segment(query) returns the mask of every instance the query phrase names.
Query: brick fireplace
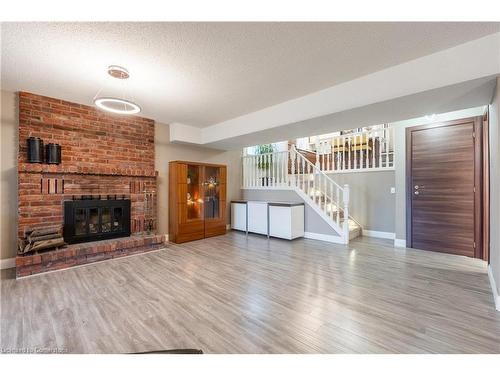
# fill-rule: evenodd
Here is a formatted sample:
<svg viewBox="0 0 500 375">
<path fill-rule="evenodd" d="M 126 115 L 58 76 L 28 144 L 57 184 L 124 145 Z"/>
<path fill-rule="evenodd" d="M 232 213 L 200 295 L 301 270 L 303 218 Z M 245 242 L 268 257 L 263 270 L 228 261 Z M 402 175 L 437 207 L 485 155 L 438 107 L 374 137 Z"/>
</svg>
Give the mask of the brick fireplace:
<svg viewBox="0 0 500 375">
<path fill-rule="evenodd" d="M 92 107 L 24 92 L 19 92 L 18 217 L 18 237 L 22 239 L 27 231 L 52 226 L 63 226 L 65 205 L 72 201 L 94 201 L 89 207 L 106 207 L 106 202 L 96 203 L 105 200 L 128 201 L 130 208 L 130 222 L 128 227 L 131 237 L 110 239 L 111 236 L 101 236 L 106 241 L 88 242 L 70 245 L 66 248 L 33 254 L 19 255 L 16 259 L 16 276 L 23 276 L 119 256 L 156 249 L 163 246 L 163 236 L 153 235 L 157 219 L 157 212 L 146 214 L 145 199 L 156 199 L 155 193 L 157 188 L 154 152 L 154 121 L 142 117 L 110 115 Z M 60 165 L 34 164 L 27 162 L 27 141 L 28 137 L 40 137 L 45 144 L 54 143 L 61 145 L 62 158 Z M 107 229 L 100 218 L 98 233 L 104 233 Z M 88 232 L 95 230 L 86 223 Z M 106 212 L 99 208 L 99 215 Z M 86 211 L 87 216 L 93 211 Z"/>
</svg>

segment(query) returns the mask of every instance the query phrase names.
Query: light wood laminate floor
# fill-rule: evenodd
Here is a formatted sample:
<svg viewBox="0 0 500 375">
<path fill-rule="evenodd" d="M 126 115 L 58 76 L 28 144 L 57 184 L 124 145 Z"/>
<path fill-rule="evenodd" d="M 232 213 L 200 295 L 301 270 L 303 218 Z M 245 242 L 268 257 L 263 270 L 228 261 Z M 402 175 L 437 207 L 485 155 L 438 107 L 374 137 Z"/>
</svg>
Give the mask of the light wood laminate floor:
<svg viewBox="0 0 500 375">
<path fill-rule="evenodd" d="M 306 239 L 288 241 L 232 232 L 227 235 L 179 245 L 170 244 L 165 250 L 27 278 L 15 281 L 3 270 L 1 286 L 1 348 L 4 352 L 15 349 L 50 350 L 57 348 L 63 351 L 81 353 L 120 353 L 179 348 L 196 348 L 208 353 L 500 353 L 500 313 L 495 311 L 485 265 L 482 261 L 458 256 L 392 247 L 391 241 L 361 238 L 352 241 L 348 247 Z"/>
</svg>

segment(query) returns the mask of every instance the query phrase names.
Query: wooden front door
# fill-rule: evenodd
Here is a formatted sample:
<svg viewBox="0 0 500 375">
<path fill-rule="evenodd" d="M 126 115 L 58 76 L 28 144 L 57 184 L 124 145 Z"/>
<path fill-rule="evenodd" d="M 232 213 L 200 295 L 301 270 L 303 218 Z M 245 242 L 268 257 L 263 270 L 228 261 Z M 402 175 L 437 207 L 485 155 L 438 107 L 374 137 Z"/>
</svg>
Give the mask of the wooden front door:
<svg viewBox="0 0 500 375">
<path fill-rule="evenodd" d="M 407 143 L 407 246 L 419 249 L 443 252 L 474 257 L 481 257 L 480 225 L 481 217 L 480 203 L 481 187 L 481 117 L 407 128 Z"/>
</svg>

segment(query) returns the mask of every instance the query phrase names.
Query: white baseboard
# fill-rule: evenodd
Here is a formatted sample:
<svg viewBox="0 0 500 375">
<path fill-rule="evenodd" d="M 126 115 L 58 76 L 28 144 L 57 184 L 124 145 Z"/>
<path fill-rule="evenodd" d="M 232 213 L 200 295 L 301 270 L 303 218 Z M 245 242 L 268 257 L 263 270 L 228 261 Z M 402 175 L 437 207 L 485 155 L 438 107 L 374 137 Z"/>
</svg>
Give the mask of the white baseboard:
<svg viewBox="0 0 500 375">
<path fill-rule="evenodd" d="M 231 228 L 231 224 L 226 224 L 226 230 L 230 230 Z"/>
<path fill-rule="evenodd" d="M 492 272 L 491 265 L 488 265 L 488 275 L 492 291 L 494 297 L 495 307 L 497 311 L 500 311 L 500 296 L 498 292 L 497 286 Z"/>
<path fill-rule="evenodd" d="M 317 233 L 309 232 L 305 232 L 303 237 L 310 239 L 319 240 L 327 242 L 342 244 L 344 244 L 344 243 L 343 239 L 339 236 L 329 235 Z"/>
<path fill-rule="evenodd" d="M 9 258 L 5 259 L 1 259 L 0 262 L 0 269 L 4 269 L 13 268 L 15 267 L 15 258 Z"/>
<path fill-rule="evenodd" d="M 394 246 L 397 247 L 406 247 L 406 240 L 404 239 L 399 239 L 395 238 L 394 241 Z"/>
<path fill-rule="evenodd" d="M 391 232 L 386 232 L 370 230 L 363 229 L 362 231 L 362 235 L 365 236 L 378 238 L 389 239 L 395 240 L 395 233 Z"/>
</svg>

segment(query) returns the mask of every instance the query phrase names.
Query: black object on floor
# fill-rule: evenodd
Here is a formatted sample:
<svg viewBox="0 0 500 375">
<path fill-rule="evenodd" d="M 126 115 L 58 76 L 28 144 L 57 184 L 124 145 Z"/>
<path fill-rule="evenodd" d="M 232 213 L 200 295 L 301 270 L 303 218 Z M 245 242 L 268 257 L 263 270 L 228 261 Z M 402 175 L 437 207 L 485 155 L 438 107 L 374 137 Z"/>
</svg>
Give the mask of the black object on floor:
<svg viewBox="0 0 500 375">
<path fill-rule="evenodd" d="M 203 351 L 198 349 L 173 349 L 169 350 L 149 351 L 145 352 L 129 353 L 130 354 L 203 354 Z"/>
</svg>

